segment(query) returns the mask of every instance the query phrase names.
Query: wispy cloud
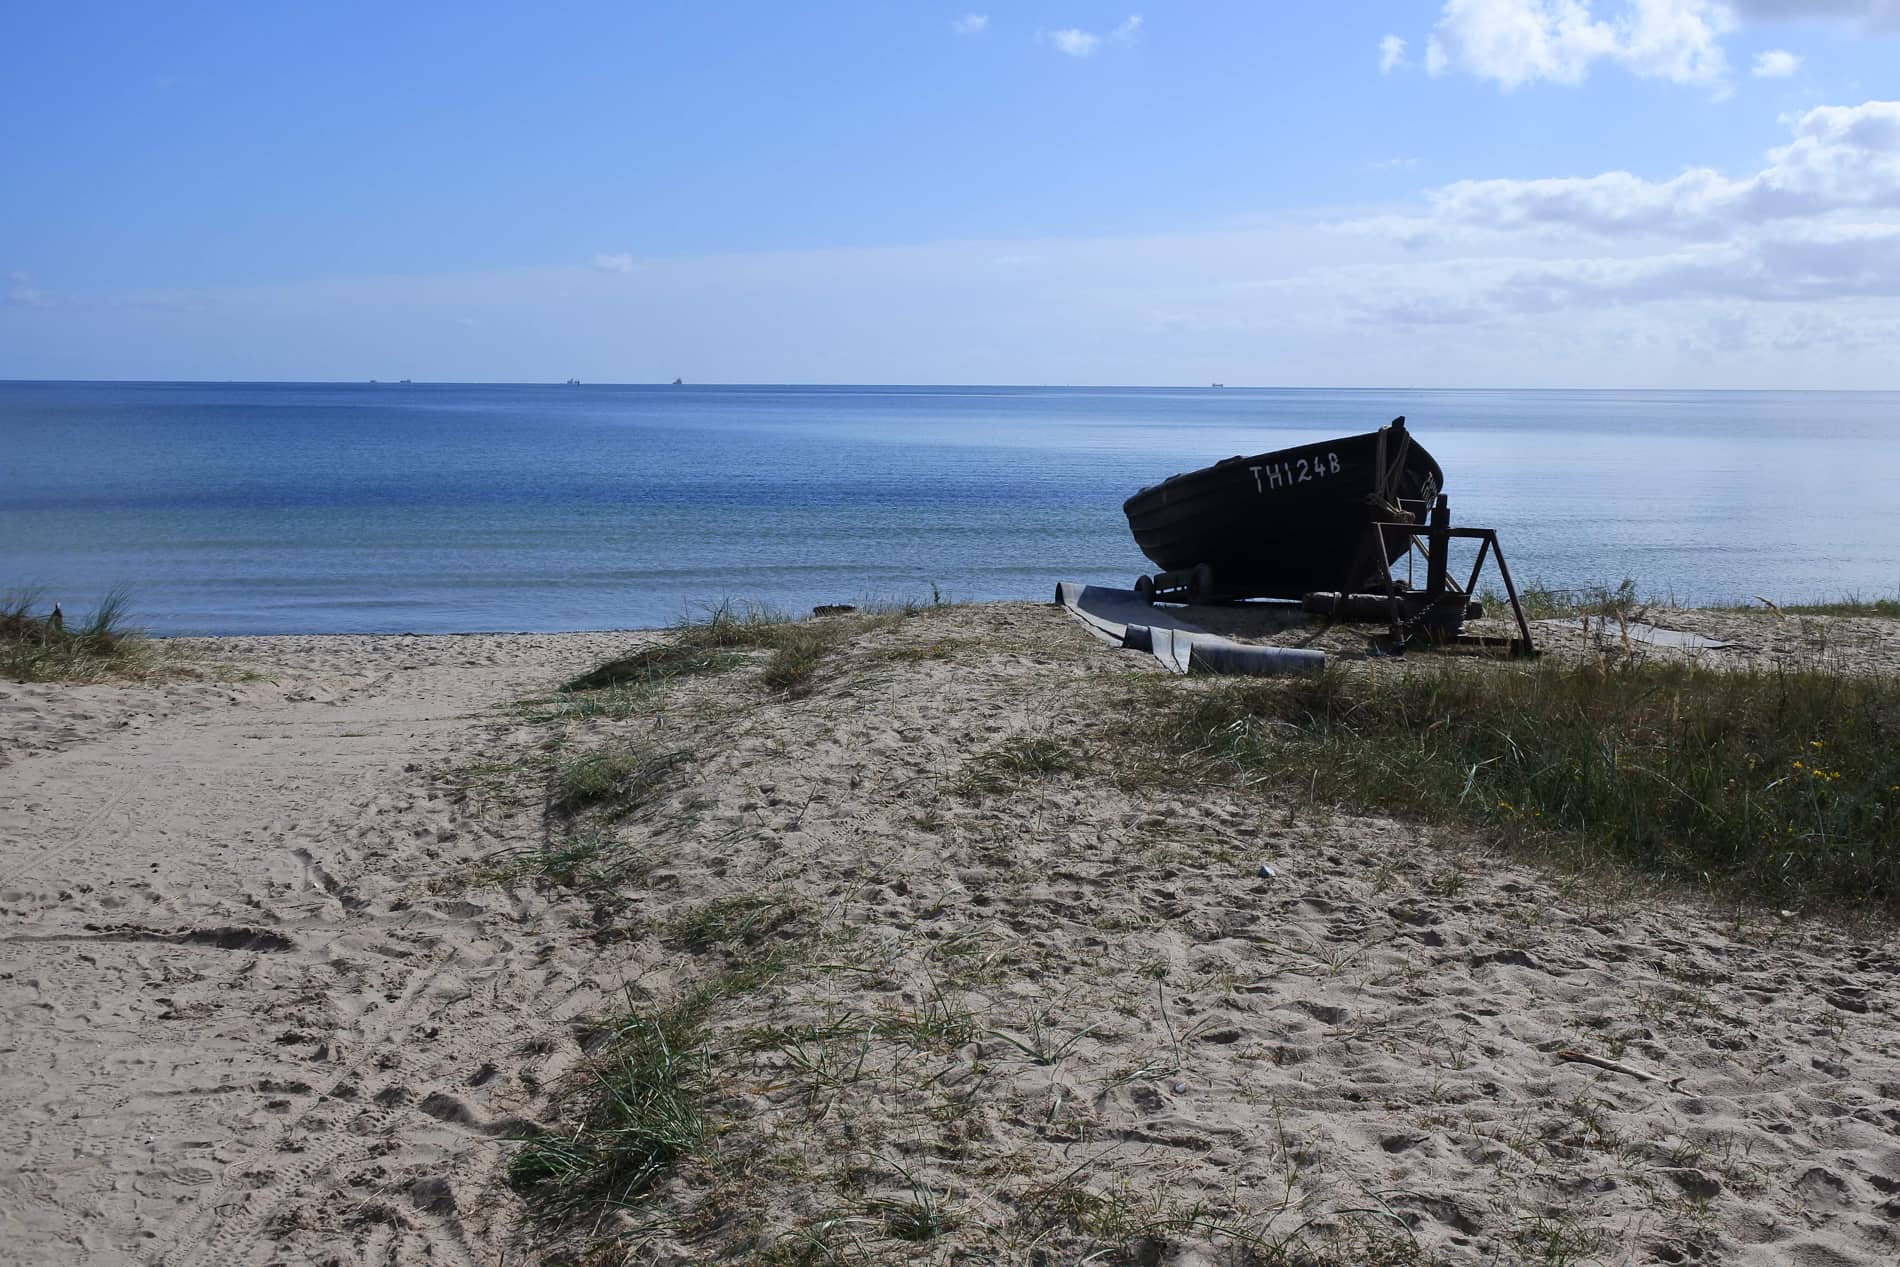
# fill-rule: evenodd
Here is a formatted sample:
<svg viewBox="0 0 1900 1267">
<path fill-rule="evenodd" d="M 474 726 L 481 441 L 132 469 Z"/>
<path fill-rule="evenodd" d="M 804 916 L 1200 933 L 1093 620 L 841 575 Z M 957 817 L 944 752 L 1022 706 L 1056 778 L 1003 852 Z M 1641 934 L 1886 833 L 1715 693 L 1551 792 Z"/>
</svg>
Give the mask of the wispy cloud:
<svg viewBox="0 0 1900 1267">
<path fill-rule="evenodd" d="M 1379 68 L 1382 73 L 1389 73 L 1404 62 L 1406 43 L 1404 39 L 1394 34 L 1388 34 L 1379 41 Z"/>
<path fill-rule="evenodd" d="M 1126 45 L 1135 43 L 1144 24 L 1144 17 L 1139 13 L 1133 13 L 1105 35 L 1077 28 L 1068 28 L 1038 33 L 1037 40 L 1049 44 L 1065 55 L 1079 59 L 1090 58 L 1107 42 Z"/>
<path fill-rule="evenodd" d="M 8 286 L 5 292 L 5 297 L 8 302 L 31 307 L 42 307 L 51 303 L 51 296 L 44 290 L 34 286 L 30 274 L 23 271 L 12 271 L 7 276 Z"/>
<path fill-rule="evenodd" d="M 1433 220 L 1440 225 L 1508 231 L 1580 232 L 1613 237 L 1643 233 L 1690 240 L 1724 240 L 1743 228 L 1850 213 L 1889 218 L 1900 208 L 1900 101 L 1870 101 L 1854 107 L 1818 106 L 1791 120 L 1791 143 L 1768 150 L 1766 166 L 1747 176 L 1735 179 L 1708 168 L 1693 168 L 1669 180 L 1653 181 L 1620 171 L 1579 178 L 1462 180 L 1429 192 Z"/>
<path fill-rule="evenodd" d="M 990 21 L 987 14 L 966 13 L 952 20 L 951 28 L 957 35 L 972 36 L 984 33 Z"/>
<path fill-rule="evenodd" d="M 1101 43 L 1101 36 L 1076 28 L 1068 28 L 1046 33 L 1047 40 L 1059 51 L 1069 56 L 1080 59 L 1087 58 L 1093 55 Z"/>
<path fill-rule="evenodd" d="M 1802 59 L 1796 54 L 1783 50 L 1771 50 L 1760 53 L 1756 58 L 1751 74 L 1758 78 L 1786 78 L 1796 73 L 1802 64 Z"/>
<path fill-rule="evenodd" d="M 623 274 L 630 274 L 636 271 L 638 266 L 631 252 L 610 253 L 599 253 L 593 257 L 592 266 L 599 271 Z"/>
</svg>

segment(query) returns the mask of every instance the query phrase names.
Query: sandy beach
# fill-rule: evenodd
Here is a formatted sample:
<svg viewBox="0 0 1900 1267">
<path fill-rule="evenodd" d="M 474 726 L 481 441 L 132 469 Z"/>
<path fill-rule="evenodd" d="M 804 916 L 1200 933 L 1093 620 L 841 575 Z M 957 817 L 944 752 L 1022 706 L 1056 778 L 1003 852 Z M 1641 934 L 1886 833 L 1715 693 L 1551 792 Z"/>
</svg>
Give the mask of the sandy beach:
<svg viewBox="0 0 1900 1267">
<path fill-rule="evenodd" d="M 657 634 L 225 638 L 191 642 L 179 676 L 143 684 L 0 684 L 0 1264 L 474 1264 L 567 1261 L 601 1234 L 632 1231 L 630 1262 L 1677 1263 L 1842 1267 L 1900 1259 L 1900 950 L 1888 925 L 1835 923 L 1551 869 L 1443 829 L 1314 809 L 1284 780 L 1150 789 L 1129 773 L 1143 734 L 1125 709 L 1131 685 L 1201 686 L 1094 641 L 1056 608 L 1004 603 L 927 611 L 857 631 L 821 663 L 806 695 L 767 690 L 756 658 L 598 712 L 549 695 L 560 681 Z M 667 1170 L 640 1204 L 580 1228 L 548 1225 L 506 1176 L 518 1140 L 566 1126 L 607 1015 L 651 1012 L 770 961 L 706 1010 L 708 1143 Z M 608 884 L 559 883 L 529 864 L 550 849 L 549 762 L 614 742 L 665 754 L 648 796 L 607 827 L 622 865 Z M 1711 667 L 1817 661 L 1883 675 L 1900 666 L 1900 621 L 1674 611 L 1651 619 L 1736 645 L 1698 654 Z M 1615 628 L 1538 630 L 1556 655 L 1586 656 L 1620 640 Z"/>
</svg>

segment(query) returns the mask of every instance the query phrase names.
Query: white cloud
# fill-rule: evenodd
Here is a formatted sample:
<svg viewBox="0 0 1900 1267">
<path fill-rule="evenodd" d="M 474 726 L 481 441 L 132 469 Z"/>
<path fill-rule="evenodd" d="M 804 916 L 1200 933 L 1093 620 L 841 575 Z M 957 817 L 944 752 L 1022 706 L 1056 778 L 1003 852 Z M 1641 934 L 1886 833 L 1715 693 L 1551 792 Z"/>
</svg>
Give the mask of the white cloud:
<svg viewBox="0 0 1900 1267">
<path fill-rule="evenodd" d="M 1428 192 L 1430 220 L 1408 222 L 1415 234 L 1445 227 L 1514 231 L 1528 229 L 1608 235 L 1643 233 L 1690 239 L 1721 238 L 1741 227 L 1848 212 L 1900 212 L 1900 101 L 1870 101 L 1854 107 L 1825 106 L 1811 109 L 1792 121 L 1793 140 L 1767 152 L 1767 165 L 1751 175 L 1734 180 L 1708 168 L 1690 169 L 1669 180 L 1651 181 L 1621 171 L 1580 178 L 1463 180 Z"/>
<path fill-rule="evenodd" d="M 599 253 L 593 257 L 592 266 L 599 271 L 625 274 L 630 274 L 636 271 L 638 266 L 631 252 L 610 253 Z"/>
<path fill-rule="evenodd" d="M 966 13 L 954 19 L 951 23 L 952 30 L 959 35 L 971 36 L 983 33 L 988 27 L 989 19 L 986 14 Z"/>
<path fill-rule="evenodd" d="M 1379 41 L 1379 68 L 1382 73 L 1388 73 L 1403 63 L 1406 40 L 1394 34 L 1388 34 Z"/>
<path fill-rule="evenodd" d="M 1798 55 L 1784 50 L 1770 50 L 1758 54 L 1751 73 L 1756 78 L 1783 78 L 1791 76 L 1797 72 L 1803 61 Z"/>
<path fill-rule="evenodd" d="M 1335 273 L 1333 282 L 1364 323 L 1431 328 L 1464 323 L 1501 335 L 1517 325 L 1550 322 L 1551 333 L 1617 321 L 1632 329 L 1647 321 L 1727 334 L 1697 346 L 1741 381 L 1759 381 L 1745 363 L 1749 357 L 1775 358 L 1801 381 L 1822 382 L 1812 367 L 1828 356 L 1871 368 L 1881 344 L 1853 337 L 1829 346 L 1825 337 L 1851 330 L 1900 332 L 1900 101 L 1819 107 L 1789 119 L 1789 143 L 1769 149 L 1759 169 L 1736 177 L 1699 167 L 1662 181 L 1614 171 L 1581 178 L 1468 180 L 1425 191 L 1423 212 L 1368 218 L 1339 227 L 1403 251 L 1406 262 Z"/>
<path fill-rule="evenodd" d="M 1086 59 L 1095 54 L 1106 41 L 1129 45 L 1136 41 L 1144 24 L 1143 16 L 1139 13 L 1132 13 L 1106 35 L 1075 28 L 1070 28 L 1038 33 L 1037 41 L 1049 43 L 1064 54 L 1079 59 Z"/>
<path fill-rule="evenodd" d="M 1435 76 L 1454 69 L 1495 82 L 1508 91 L 1539 80 L 1570 84 L 1581 82 L 1598 62 L 1617 63 L 1635 75 L 1691 84 L 1719 84 L 1729 67 L 1719 39 L 1735 27 L 1735 16 L 1723 0 L 1627 0 L 1601 18 L 1588 0 L 1447 0 L 1427 48 L 1427 70 Z"/>
<path fill-rule="evenodd" d="M 1075 28 L 1066 28 L 1047 33 L 1046 39 L 1061 52 L 1076 59 L 1091 57 L 1101 43 L 1101 36 Z"/>
</svg>

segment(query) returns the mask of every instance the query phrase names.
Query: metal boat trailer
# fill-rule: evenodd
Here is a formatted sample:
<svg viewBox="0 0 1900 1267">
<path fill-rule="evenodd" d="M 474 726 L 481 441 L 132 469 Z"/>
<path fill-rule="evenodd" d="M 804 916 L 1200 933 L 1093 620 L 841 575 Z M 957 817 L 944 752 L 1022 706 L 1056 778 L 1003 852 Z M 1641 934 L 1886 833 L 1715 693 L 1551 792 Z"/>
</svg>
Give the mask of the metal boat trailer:
<svg viewBox="0 0 1900 1267">
<path fill-rule="evenodd" d="M 1419 643 L 1505 651 L 1508 655 L 1534 657 L 1537 652 L 1495 528 L 1452 527 L 1447 496 L 1439 494 L 1425 524 L 1380 522 L 1370 524 L 1363 556 L 1376 556 L 1379 566 L 1373 577 L 1384 582 L 1379 593 L 1345 596 L 1308 594 L 1302 601 L 1306 611 L 1323 611 L 1328 599 L 1356 603 L 1370 599 L 1364 606 L 1371 618 L 1388 620 L 1388 633 L 1380 648 L 1388 654 L 1401 655 L 1407 646 Z M 1471 599 L 1488 558 L 1494 558 L 1518 631 L 1516 638 L 1465 634 L 1464 621 L 1482 617 L 1482 607 Z M 1450 542 L 1456 538 L 1481 542 L 1471 570 L 1462 587 L 1449 574 Z M 1428 568 L 1423 591 L 1408 588 L 1393 575 L 1395 565 L 1416 549 L 1424 554 Z M 1408 545 L 1395 557 L 1386 553 L 1386 531 L 1404 532 Z"/>
<path fill-rule="evenodd" d="M 1388 630 L 1379 647 L 1384 654 L 1399 655 L 1410 645 L 1454 646 L 1501 650 L 1512 656 L 1533 656 L 1537 653 L 1495 529 L 1451 526 L 1448 498 L 1440 494 L 1424 522 L 1375 521 L 1368 525 L 1366 539 L 1352 572 L 1362 578 L 1359 586 L 1344 592 L 1308 592 L 1298 601 L 1305 612 L 1337 619 L 1387 622 Z M 1133 588 L 1145 603 L 1165 602 L 1195 605 L 1234 602 L 1258 596 L 1222 590 L 1211 567 L 1205 563 L 1188 570 L 1142 575 Z M 1483 607 L 1472 598 L 1486 562 L 1493 556 L 1519 633 L 1505 638 L 1465 634 L 1462 625 L 1483 616 Z M 1480 541 L 1476 560 L 1462 587 L 1450 574 L 1450 542 L 1455 539 Z M 1422 591 L 1395 577 L 1393 569 L 1416 549 L 1426 560 L 1426 583 Z M 1386 549 L 1388 536 L 1403 537 L 1407 545 L 1395 555 Z M 1422 501 L 1409 504 L 1423 510 Z"/>
</svg>

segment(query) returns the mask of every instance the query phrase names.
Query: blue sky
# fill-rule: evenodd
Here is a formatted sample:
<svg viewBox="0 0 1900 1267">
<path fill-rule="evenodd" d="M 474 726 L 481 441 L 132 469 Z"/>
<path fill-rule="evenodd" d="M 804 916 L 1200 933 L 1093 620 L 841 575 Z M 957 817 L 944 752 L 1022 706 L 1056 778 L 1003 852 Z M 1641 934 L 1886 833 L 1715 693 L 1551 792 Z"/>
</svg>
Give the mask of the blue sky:
<svg viewBox="0 0 1900 1267">
<path fill-rule="evenodd" d="M 0 115 L 0 377 L 546 380 L 830 381 L 1900 387 L 1900 0 L 1416 0 L 1412 3 L 884 3 L 9 6 Z"/>
</svg>

